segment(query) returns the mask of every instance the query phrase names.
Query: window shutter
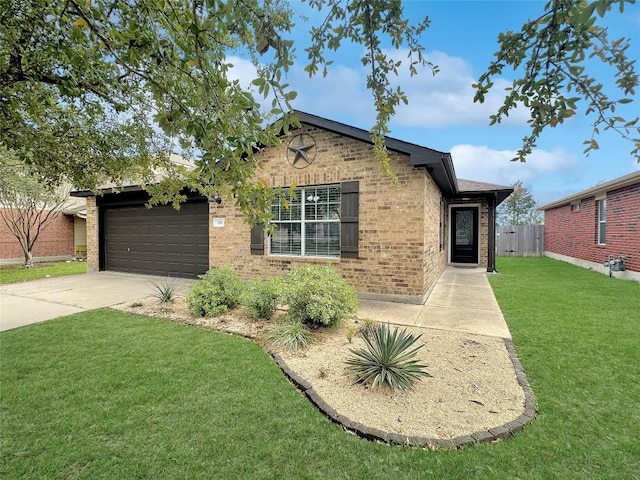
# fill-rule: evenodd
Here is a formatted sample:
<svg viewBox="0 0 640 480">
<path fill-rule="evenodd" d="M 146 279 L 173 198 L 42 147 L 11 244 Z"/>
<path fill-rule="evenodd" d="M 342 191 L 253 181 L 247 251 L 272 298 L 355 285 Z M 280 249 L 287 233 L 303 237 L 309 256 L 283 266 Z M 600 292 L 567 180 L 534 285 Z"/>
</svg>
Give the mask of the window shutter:
<svg viewBox="0 0 640 480">
<path fill-rule="evenodd" d="M 358 258 L 359 217 L 359 181 L 350 181 L 341 183 L 341 243 L 340 250 L 342 258 Z"/>
<path fill-rule="evenodd" d="M 252 255 L 264 255 L 264 228 L 260 225 L 252 227 L 251 232 L 250 250 Z"/>
</svg>

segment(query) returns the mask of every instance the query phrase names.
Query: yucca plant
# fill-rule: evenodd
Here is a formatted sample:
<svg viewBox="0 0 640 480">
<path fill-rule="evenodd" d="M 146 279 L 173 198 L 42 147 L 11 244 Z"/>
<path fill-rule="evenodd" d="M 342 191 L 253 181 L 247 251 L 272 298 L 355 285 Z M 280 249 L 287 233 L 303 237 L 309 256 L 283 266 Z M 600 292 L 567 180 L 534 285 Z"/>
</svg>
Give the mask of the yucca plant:
<svg viewBox="0 0 640 480">
<path fill-rule="evenodd" d="M 274 346 L 281 347 L 290 350 L 301 350 L 305 348 L 312 342 L 313 338 L 311 333 L 301 320 L 297 319 L 288 319 L 275 325 L 267 332 L 266 337 Z"/>
<path fill-rule="evenodd" d="M 427 367 L 413 358 L 422 346 L 411 348 L 422 335 L 415 336 L 406 330 L 395 328 L 391 330 L 388 324 L 377 324 L 362 331 L 362 337 L 366 345 L 366 349 L 349 349 L 353 355 L 345 361 L 347 365 L 347 373 L 356 377 L 356 381 L 360 383 L 370 383 L 372 389 L 385 384 L 394 389 L 412 389 L 415 381 L 423 377 L 431 377 L 429 373 L 423 369 Z"/>
<path fill-rule="evenodd" d="M 152 295 L 163 303 L 170 303 L 174 301 L 176 297 L 179 290 L 179 286 L 177 280 L 168 277 L 163 281 L 153 283 L 154 292 Z"/>
</svg>

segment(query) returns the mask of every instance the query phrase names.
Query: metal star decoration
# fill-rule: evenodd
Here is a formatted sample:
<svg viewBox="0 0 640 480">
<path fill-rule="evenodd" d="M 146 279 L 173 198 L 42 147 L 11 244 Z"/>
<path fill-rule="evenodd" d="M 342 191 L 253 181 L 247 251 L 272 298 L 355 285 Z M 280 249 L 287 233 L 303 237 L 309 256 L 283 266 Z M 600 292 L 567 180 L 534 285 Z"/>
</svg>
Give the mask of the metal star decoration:
<svg viewBox="0 0 640 480">
<path fill-rule="evenodd" d="M 315 151 L 313 151 L 316 145 L 314 138 L 307 134 L 299 134 L 291 140 L 287 148 L 288 149 L 287 156 L 289 163 L 296 168 L 304 168 L 313 162 L 315 155 Z"/>
</svg>

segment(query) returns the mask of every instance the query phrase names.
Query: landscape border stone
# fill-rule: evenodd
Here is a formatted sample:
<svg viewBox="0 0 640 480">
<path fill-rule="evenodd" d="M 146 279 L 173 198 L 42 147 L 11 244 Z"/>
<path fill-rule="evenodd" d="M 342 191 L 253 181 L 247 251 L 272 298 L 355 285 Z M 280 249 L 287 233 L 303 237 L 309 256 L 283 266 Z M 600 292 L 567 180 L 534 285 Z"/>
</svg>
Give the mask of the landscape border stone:
<svg viewBox="0 0 640 480">
<path fill-rule="evenodd" d="M 401 445 L 434 449 L 458 449 L 481 442 L 493 442 L 510 437 L 521 431 L 534 420 L 537 414 L 537 407 L 534 395 L 516 352 L 512 339 L 504 338 L 505 346 L 514 368 L 516 379 L 523 390 L 525 398 L 523 413 L 515 419 L 502 425 L 498 425 L 488 429 L 450 439 L 432 438 L 400 435 L 396 433 L 383 431 L 354 421 L 340 414 L 328 404 L 324 400 L 313 388 L 310 382 L 300 376 L 290 368 L 281 356 L 275 352 L 271 351 L 269 353 L 284 374 L 299 391 L 322 413 L 333 422 L 340 425 L 346 430 L 366 440 L 383 442 L 392 445 Z"/>
</svg>

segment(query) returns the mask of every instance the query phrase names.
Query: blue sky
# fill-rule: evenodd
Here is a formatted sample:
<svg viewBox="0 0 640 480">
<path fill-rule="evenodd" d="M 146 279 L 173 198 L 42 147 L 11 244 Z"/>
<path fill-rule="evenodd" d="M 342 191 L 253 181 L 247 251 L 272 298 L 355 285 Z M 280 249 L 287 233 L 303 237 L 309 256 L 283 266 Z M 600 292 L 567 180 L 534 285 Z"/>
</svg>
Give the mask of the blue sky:
<svg viewBox="0 0 640 480">
<path fill-rule="evenodd" d="M 516 112 L 504 124 L 489 127 L 489 117 L 501 103 L 500 91 L 496 88 L 483 105 L 474 104 L 472 84 L 485 70 L 497 49 L 497 34 L 507 30 L 519 30 L 523 23 L 540 15 L 546 2 L 535 0 L 455 0 L 425 1 L 404 1 L 406 15 L 417 22 L 427 14 L 432 21 L 422 38 L 428 60 L 439 66 L 440 72 L 434 76 L 427 70 L 414 77 L 402 73 L 399 82 L 409 97 L 409 105 L 400 107 L 391 124 L 391 137 L 451 153 L 458 177 L 507 185 L 521 179 L 540 203 L 545 203 L 640 169 L 640 165 L 630 155 L 631 143 L 610 132 L 601 133 L 597 138 L 601 148 L 585 157 L 583 142 L 591 137 L 592 121 L 581 112 L 565 123 L 543 134 L 536 150 L 526 163 L 510 162 L 526 133 L 526 112 Z M 293 108 L 365 129 L 373 125 L 375 117 L 371 97 L 365 87 L 366 73 L 360 63 L 361 47 L 346 48 L 335 55 L 327 77 L 308 78 L 304 71 L 306 56 L 303 51 L 308 25 L 298 19 L 295 36 L 298 59 L 287 80 L 298 93 Z M 623 14 L 613 9 L 605 18 L 611 40 L 626 36 L 632 39 L 631 56 L 640 60 L 640 5 L 627 5 Z M 617 112 L 630 119 L 640 114 L 640 100 L 636 100 Z M 611 72 L 591 70 L 608 85 L 614 84 Z M 508 86 L 513 79 L 505 69 L 505 75 L 496 83 L 496 87 Z M 292 2 L 296 12 L 309 16 L 307 4 Z M 398 59 L 407 56 L 399 52 Z M 243 66 L 234 62 L 241 71 Z"/>
</svg>

